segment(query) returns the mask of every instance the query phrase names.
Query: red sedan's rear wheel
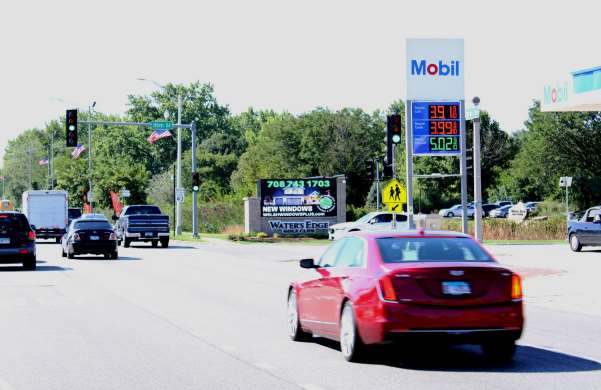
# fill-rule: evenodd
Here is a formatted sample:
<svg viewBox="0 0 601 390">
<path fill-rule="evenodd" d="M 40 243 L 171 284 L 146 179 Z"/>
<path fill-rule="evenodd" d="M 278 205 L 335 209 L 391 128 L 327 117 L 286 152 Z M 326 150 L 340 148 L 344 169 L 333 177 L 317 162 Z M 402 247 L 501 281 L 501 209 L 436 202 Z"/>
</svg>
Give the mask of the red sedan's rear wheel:
<svg viewBox="0 0 601 390">
<path fill-rule="evenodd" d="M 291 290 L 288 297 L 287 309 L 288 329 L 288 333 L 291 340 L 296 341 L 305 341 L 310 339 L 311 335 L 301 329 L 298 309 L 296 293 L 292 290 Z"/>
<path fill-rule="evenodd" d="M 345 360 L 352 362 L 358 362 L 363 358 L 365 346 L 363 345 L 358 332 L 351 304 L 347 301 L 343 308 L 340 321 L 340 337 L 341 351 Z"/>
</svg>

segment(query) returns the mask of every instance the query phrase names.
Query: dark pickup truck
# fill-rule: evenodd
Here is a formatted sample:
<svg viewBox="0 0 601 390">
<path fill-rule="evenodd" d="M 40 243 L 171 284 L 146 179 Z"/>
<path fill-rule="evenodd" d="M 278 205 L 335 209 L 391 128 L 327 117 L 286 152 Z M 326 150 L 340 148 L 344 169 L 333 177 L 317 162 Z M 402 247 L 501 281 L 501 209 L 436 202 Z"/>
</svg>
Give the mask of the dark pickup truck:
<svg viewBox="0 0 601 390">
<path fill-rule="evenodd" d="M 160 241 L 162 247 L 166 248 L 169 244 L 169 217 L 163 214 L 158 206 L 150 205 L 131 205 L 123 208 L 120 217 L 117 219 L 115 229 L 119 243 L 122 241 L 125 248 L 129 247 L 131 242 L 138 241 L 147 242 L 151 242 L 153 247 L 157 247 Z"/>
<path fill-rule="evenodd" d="M 583 246 L 601 246 L 601 206 L 596 206 L 588 209 L 580 219 L 576 220 L 572 220 L 568 222 L 568 237 L 570 248 L 574 251 L 579 252 Z"/>
</svg>

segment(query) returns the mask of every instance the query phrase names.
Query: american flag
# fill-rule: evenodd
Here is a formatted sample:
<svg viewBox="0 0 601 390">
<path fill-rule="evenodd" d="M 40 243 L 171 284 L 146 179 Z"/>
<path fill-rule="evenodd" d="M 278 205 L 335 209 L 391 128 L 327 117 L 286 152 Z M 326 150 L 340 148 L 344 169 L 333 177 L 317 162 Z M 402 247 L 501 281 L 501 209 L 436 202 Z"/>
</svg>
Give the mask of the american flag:
<svg viewBox="0 0 601 390">
<path fill-rule="evenodd" d="M 167 130 L 155 130 L 146 140 L 152 144 L 153 144 L 158 140 L 164 138 L 170 137 L 173 135 Z"/>
<path fill-rule="evenodd" d="M 74 149 L 71 154 L 74 159 L 77 159 L 86 149 L 84 145 L 82 144 L 77 144 L 79 145 L 75 148 Z"/>
<path fill-rule="evenodd" d="M 49 162 L 48 158 L 45 158 L 40 160 L 39 159 L 38 163 L 40 166 L 44 165 L 48 165 L 49 163 Z"/>
</svg>

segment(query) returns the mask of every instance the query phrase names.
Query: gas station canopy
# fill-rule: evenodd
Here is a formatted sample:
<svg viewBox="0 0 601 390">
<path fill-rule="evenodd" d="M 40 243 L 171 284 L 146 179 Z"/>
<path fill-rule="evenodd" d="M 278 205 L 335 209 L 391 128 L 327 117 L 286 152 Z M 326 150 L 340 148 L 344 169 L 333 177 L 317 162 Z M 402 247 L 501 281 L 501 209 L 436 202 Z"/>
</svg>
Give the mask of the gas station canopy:
<svg viewBox="0 0 601 390">
<path fill-rule="evenodd" d="M 541 100 L 541 111 L 546 112 L 592 111 L 601 111 L 601 66 L 585 69 L 572 72 L 570 77 L 555 84 L 545 86 L 543 92 L 543 96 Z"/>
</svg>

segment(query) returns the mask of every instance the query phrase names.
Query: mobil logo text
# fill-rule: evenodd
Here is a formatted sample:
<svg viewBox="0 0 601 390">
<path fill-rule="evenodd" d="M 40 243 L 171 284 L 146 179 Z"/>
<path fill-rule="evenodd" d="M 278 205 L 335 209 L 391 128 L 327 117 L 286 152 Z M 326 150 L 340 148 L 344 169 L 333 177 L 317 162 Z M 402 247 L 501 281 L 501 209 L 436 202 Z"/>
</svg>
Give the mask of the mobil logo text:
<svg viewBox="0 0 601 390">
<path fill-rule="evenodd" d="M 411 75 L 416 76 L 460 76 L 461 68 L 461 61 L 457 60 L 453 60 L 445 62 L 441 60 L 428 63 L 425 59 L 421 59 L 417 60 L 413 59 L 411 61 L 410 69 Z"/>
</svg>

